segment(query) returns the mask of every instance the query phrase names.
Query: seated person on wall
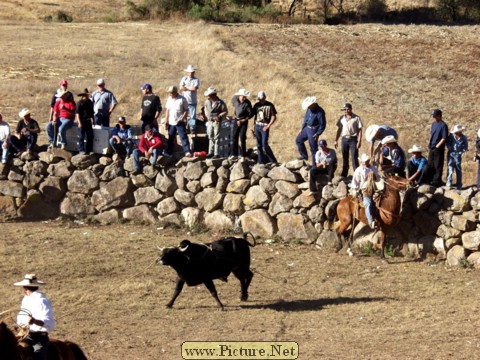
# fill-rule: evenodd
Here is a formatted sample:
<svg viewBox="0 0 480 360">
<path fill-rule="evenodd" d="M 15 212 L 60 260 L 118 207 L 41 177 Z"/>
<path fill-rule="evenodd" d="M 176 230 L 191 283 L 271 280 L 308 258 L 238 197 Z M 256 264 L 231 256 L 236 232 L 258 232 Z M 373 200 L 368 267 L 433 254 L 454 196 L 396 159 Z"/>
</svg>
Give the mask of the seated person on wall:
<svg viewBox="0 0 480 360">
<path fill-rule="evenodd" d="M 427 159 L 422 155 L 423 149 L 420 145 L 413 145 L 411 149 L 408 150 L 408 153 L 412 154 L 412 156 L 408 162 L 407 165 L 408 176 L 407 180 L 413 185 L 420 184 L 428 184 L 428 172 Z"/>
<path fill-rule="evenodd" d="M 36 145 L 40 128 L 37 121 L 30 117 L 30 109 L 23 108 L 19 113 L 20 120 L 17 125 L 15 133 L 11 138 L 11 145 L 14 152 L 18 153 L 26 150 L 28 153 L 32 153 L 33 149 Z"/>
<path fill-rule="evenodd" d="M 390 135 L 385 137 L 382 141 L 382 149 L 380 155 L 380 161 L 379 161 L 381 169 L 386 176 L 388 174 L 393 175 L 397 175 L 404 178 L 406 177 L 405 172 L 405 153 L 403 149 L 397 144 L 397 141 L 394 136 Z"/>
<path fill-rule="evenodd" d="M 118 122 L 112 130 L 111 137 L 109 141 L 110 145 L 115 153 L 128 158 L 132 154 L 133 148 L 133 141 L 132 130 L 130 126 L 126 124 L 126 117 L 122 116 L 118 118 Z"/>
<path fill-rule="evenodd" d="M 315 155 L 315 159 L 316 167 L 312 167 L 310 171 L 309 189 L 311 193 L 315 193 L 319 191 L 316 184 L 317 179 L 319 179 L 321 175 L 326 175 L 328 183 L 331 184 L 335 172 L 337 167 L 337 158 L 335 150 L 327 147 L 327 142 L 323 139 L 319 141 L 319 149 Z"/>
<path fill-rule="evenodd" d="M 49 148 L 55 147 L 56 138 L 59 132 L 61 139 L 61 148 L 65 150 L 67 143 L 67 135 L 66 137 L 67 130 L 74 126 L 75 115 L 76 111 L 76 104 L 73 98 L 70 97 L 68 92 L 60 90 L 57 93 L 58 100 L 55 104 L 53 110 L 53 120 L 46 125 L 47 136 L 50 143 Z"/>
<path fill-rule="evenodd" d="M 7 162 L 8 157 L 9 153 L 10 137 L 10 129 L 9 124 L 5 121 L 3 121 L 3 117 L 1 113 L 0 115 L 0 151 L 2 155 L 1 158 L 1 163 L 4 164 Z"/>
<path fill-rule="evenodd" d="M 155 166 L 159 155 L 163 154 L 163 148 L 164 146 L 160 136 L 158 133 L 153 131 L 153 127 L 150 125 L 145 125 L 145 134 L 142 135 L 138 148 L 133 150 L 134 166 L 134 170 L 132 173 L 133 175 L 138 174 L 142 171 L 142 166 L 140 160 L 140 156 L 142 155 L 149 159 L 152 166 Z"/>
</svg>

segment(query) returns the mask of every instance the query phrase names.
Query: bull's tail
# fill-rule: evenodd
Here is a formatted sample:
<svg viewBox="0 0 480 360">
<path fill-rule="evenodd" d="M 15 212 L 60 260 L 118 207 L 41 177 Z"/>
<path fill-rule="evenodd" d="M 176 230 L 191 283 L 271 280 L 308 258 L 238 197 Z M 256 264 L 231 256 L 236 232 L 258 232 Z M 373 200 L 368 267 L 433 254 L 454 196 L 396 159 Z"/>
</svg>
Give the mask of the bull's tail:
<svg viewBox="0 0 480 360">
<path fill-rule="evenodd" d="M 254 235 L 250 232 L 245 232 L 244 234 L 243 232 L 243 237 L 246 242 L 247 242 L 250 247 L 254 247 L 256 244 L 256 239 Z M 248 235 L 250 235 L 250 236 L 253 240 L 253 242 L 252 243 L 248 241 Z"/>
</svg>

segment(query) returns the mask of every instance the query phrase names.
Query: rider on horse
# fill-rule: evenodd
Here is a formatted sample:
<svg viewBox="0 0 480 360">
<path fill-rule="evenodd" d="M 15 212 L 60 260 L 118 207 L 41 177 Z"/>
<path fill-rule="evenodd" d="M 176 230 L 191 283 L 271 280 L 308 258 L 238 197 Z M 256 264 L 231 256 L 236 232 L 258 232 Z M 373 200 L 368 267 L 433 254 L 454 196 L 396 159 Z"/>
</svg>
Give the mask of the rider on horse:
<svg viewBox="0 0 480 360">
<path fill-rule="evenodd" d="M 361 192 L 363 203 L 365 207 L 365 213 L 369 224 L 372 229 L 376 229 L 377 225 L 374 218 L 375 206 L 373 201 L 374 187 L 374 181 L 378 180 L 379 176 L 377 168 L 372 164 L 370 162 L 370 157 L 365 153 L 361 155 L 360 160 L 361 164 L 355 171 L 352 179 L 351 188 L 352 197 L 356 198 L 359 191 Z M 373 177 L 372 181 L 368 180 Z"/>
</svg>

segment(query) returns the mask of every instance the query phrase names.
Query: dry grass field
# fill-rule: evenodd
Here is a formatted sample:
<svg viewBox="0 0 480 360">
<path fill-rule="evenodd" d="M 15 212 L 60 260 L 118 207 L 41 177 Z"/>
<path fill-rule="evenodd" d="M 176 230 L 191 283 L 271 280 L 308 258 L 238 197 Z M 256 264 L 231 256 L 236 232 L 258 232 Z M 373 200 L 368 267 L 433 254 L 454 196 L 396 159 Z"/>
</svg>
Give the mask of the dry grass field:
<svg viewBox="0 0 480 360">
<path fill-rule="evenodd" d="M 322 359 L 433 359 L 438 360 L 475 358 L 480 346 L 478 335 L 479 319 L 477 297 L 480 287 L 478 272 L 467 270 L 448 270 L 440 263 L 419 263 L 409 259 L 398 258 L 382 261 L 375 255 L 357 255 L 353 257 L 304 245 L 261 244 L 252 249 L 252 267 L 255 273 L 250 290 L 250 300 L 245 303 L 239 302 L 239 284 L 233 276 L 228 283 L 216 282 L 218 293 L 227 311 L 218 311 L 214 300 L 203 286 L 185 289 L 171 310 L 164 307 L 173 292 L 175 275 L 171 268 L 153 264 L 158 254 L 156 246 L 176 245 L 184 236 L 197 241 L 211 241 L 210 235 L 193 236 L 179 235 L 179 230 L 130 225 L 96 227 L 59 222 L 41 223 L 2 224 L 2 241 L 0 247 L 0 293 L 0 311 L 19 307 L 22 290 L 11 285 L 27 272 L 36 271 L 40 278 L 49 283 L 43 290 L 52 300 L 57 320 L 56 337 L 75 341 L 81 345 L 90 360 L 126 359 L 131 360 L 180 359 L 180 344 L 185 341 L 298 341 L 301 360 Z"/>
</svg>

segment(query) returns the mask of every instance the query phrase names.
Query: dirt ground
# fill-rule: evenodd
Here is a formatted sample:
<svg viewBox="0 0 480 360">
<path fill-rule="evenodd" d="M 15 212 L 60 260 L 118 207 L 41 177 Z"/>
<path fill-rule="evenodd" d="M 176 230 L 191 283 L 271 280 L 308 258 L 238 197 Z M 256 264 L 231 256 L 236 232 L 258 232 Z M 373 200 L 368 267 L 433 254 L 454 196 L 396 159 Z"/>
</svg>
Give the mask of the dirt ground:
<svg viewBox="0 0 480 360">
<path fill-rule="evenodd" d="M 250 299 L 245 303 L 239 302 L 239 285 L 233 275 L 228 283 L 216 282 L 217 289 L 227 311 L 218 311 L 214 300 L 204 287 L 185 288 L 172 310 L 164 307 L 173 292 L 175 275 L 171 268 L 154 264 L 158 254 L 156 247 L 177 244 L 184 238 L 204 243 L 222 235 L 190 235 L 181 230 L 132 225 L 96 226 L 59 221 L 39 223 L 3 223 L 0 247 L 0 311 L 19 308 L 22 291 L 11 285 L 26 273 L 34 272 L 49 284 L 43 289 L 53 302 L 57 325 L 54 336 L 79 343 L 89 359 L 181 359 L 180 347 L 183 341 L 203 340 L 207 341 L 296 341 L 299 345 L 299 359 L 473 359 L 480 350 L 478 306 L 477 298 L 480 287 L 478 272 L 463 269 L 453 270 L 440 263 L 417 262 L 406 258 L 391 258 L 383 262 L 375 255 L 357 255 L 335 254 L 331 249 L 318 249 L 311 245 L 266 244 L 262 242 L 252 250 L 252 267 L 255 274 L 250 290 Z"/>
</svg>

